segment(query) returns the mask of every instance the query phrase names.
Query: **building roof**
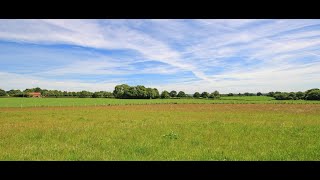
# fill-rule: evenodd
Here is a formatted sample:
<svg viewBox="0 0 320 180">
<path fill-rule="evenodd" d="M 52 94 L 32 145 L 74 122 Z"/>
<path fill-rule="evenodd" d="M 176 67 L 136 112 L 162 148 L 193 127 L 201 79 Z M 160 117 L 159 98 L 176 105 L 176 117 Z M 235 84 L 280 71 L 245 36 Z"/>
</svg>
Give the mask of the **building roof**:
<svg viewBox="0 0 320 180">
<path fill-rule="evenodd" d="M 41 95 L 41 93 L 39 92 L 31 92 L 28 94 L 35 95 Z"/>
</svg>

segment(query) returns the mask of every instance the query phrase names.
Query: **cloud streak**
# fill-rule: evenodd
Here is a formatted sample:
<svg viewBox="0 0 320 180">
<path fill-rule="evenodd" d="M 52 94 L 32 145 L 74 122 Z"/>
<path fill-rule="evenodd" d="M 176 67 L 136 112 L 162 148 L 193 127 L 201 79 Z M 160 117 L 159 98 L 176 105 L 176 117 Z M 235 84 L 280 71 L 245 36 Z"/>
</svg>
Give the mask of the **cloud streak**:
<svg viewBox="0 0 320 180">
<path fill-rule="evenodd" d="M 320 20 L 254 20 L 155 20 L 45 20 L 0 20 L 0 43 L 12 43 L 11 45 L 3 44 L 4 49 L 0 61 L 3 65 L 0 72 L 14 77 L 11 85 L 4 85 L 8 88 L 17 88 L 20 81 L 22 73 L 27 73 L 30 80 L 38 76 L 42 76 L 41 85 L 50 86 L 44 82 L 49 81 L 54 84 L 58 77 L 69 84 L 73 84 L 72 88 L 92 86 L 96 89 L 105 88 L 105 81 L 116 82 L 126 78 L 126 83 L 145 82 L 151 84 L 161 84 L 160 88 L 179 88 L 190 93 L 194 90 L 203 88 L 210 92 L 219 87 L 221 92 L 236 91 L 266 91 L 279 88 L 285 90 L 296 89 L 303 90 L 314 87 L 319 87 L 320 76 L 317 70 L 320 66 L 320 48 Z M 101 83 L 89 81 L 85 76 L 98 79 Z M 18 56 L 16 52 L 25 52 L 25 54 Z M 2 77 L 1 84 L 6 83 Z M 58 84 L 53 87 L 64 87 Z M 47 63 L 39 60 L 47 59 Z M 66 62 L 60 59 L 69 59 Z M 297 79 L 298 83 L 290 78 Z M 99 80 L 105 78 L 104 82 Z M 45 58 L 46 54 L 50 58 Z M 7 68 L 3 68 L 4 64 Z"/>
</svg>

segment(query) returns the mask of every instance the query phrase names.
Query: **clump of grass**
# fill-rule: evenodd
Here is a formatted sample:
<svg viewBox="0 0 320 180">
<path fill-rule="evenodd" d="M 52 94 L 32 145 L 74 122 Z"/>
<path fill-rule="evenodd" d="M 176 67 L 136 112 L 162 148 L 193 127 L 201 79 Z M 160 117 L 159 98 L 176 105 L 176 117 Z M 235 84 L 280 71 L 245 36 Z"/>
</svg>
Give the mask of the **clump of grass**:
<svg viewBox="0 0 320 180">
<path fill-rule="evenodd" d="M 176 132 L 171 131 L 171 132 L 162 136 L 162 137 L 173 140 L 178 139 L 178 134 L 174 133 Z"/>
</svg>

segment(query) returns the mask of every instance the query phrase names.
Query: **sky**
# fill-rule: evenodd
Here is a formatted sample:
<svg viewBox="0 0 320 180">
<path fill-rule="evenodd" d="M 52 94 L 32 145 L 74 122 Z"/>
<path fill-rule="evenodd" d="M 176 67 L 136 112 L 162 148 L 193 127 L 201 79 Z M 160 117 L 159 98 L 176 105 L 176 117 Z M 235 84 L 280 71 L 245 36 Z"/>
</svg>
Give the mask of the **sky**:
<svg viewBox="0 0 320 180">
<path fill-rule="evenodd" d="M 112 91 L 117 84 L 140 85 L 156 88 L 161 91 L 166 90 L 183 91 L 187 93 L 201 92 L 205 91 L 210 92 L 217 90 L 221 93 L 268 92 L 273 91 L 303 91 L 313 88 L 320 88 L 320 20 L 316 19 L 211 19 L 155 19 L 107 19 L 103 20 L 85 19 L 80 20 L 74 19 L 61 20 L 57 19 L 12 19 L 8 20 L 0 19 L 0 89 L 8 90 L 13 89 L 39 88 L 73 91 L 87 90 L 92 91 Z"/>
</svg>

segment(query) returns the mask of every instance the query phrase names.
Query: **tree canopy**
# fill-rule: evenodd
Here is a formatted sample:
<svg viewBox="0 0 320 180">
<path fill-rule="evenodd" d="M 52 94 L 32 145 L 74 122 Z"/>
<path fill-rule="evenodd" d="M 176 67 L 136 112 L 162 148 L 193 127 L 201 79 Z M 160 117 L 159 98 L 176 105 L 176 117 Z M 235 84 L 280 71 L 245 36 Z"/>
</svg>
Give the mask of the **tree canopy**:
<svg viewBox="0 0 320 180">
<path fill-rule="evenodd" d="M 168 91 L 164 90 L 163 92 L 162 90 L 161 97 L 163 99 L 171 98 L 170 97 L 170 95 Z"/>
<path fill-rule="evenodd" d="M 198 98 L 202 95 L 198 92 L 195 92 L 193 95 L 194 98 Z"/>
<path fill-rule="evenodd" d="M 113 94 L 115 98 L 128 99 L 150 99 L 159 98 L 159 91 L 155 88 L 145 88 L 145 87 L 141 85 L 135 86 L 130 86 L 126 84 L 121 84 L 123 85 L 117 85 L 114 90 L 113 93 Z"/>
<path fill-rule="evenodd" d="M 201 95 L 202 98 L 208 98 L 209 97 L 209 93 L 207 92 L 203 92 Z"/>
<path fill-rule="evenodd" d="M 6 91 L 5 91 L 1 89 L 0 90 L 0 96 L 6 96 L 7 95 Z"/>
<path fill-rule="evenodd" d="M 180 91 L 179 92 L 177 95 L 177 97 L 185 97 L 188 96 L 184 93 L 186 92 Z"/>
<path fill-rule="evenodd" d="M 177 97 L 177 92 L 174 90 L 173 89 L 170 93 L 170 96 L 173 97 Z"/>
<path fill-rule="evenodd" d="M 39 87 L 34 88 L 26 89 L 22 91 L 13 89 L 6 91 L 0 88 L 0 96 L 21 97 L 30 97 L 28 93 L 35 92 L 40 92 L 43 97 L 56 97 L 54 98 L 63 97 L 69 97 L 92 98 L 110 98 L 133 99 L 144 99 L 167 98 L 184 98 L 191 97 L 191 95 L 187 95 L 184 91 L 179 91 L 173 90 L 169 92 L 165 90 L 160 93 L 156 88 L 146 88 L 144 85 L 130 86 L 126 84 L 116 85 L 113 92 L 102 91 L 92 92 L 83 90 L 79 92 L 68 91 L 52 90 L 42 89 Z M 304 92 L 299 91 L 297 92 L 281 92 L 279 91 L 266 93 L 266 96 L 274 97 L 277 100 L 320 100 L 320 88 L 314 88 L 308 90 Z M 218 99 L 222 96 L 253 96 L 256 94 L 252 93 L 246 92 L 242 94 L 240 93 L 236 94 L 230 93 L 221 95 L 216 89 L 215 91 L 209 94 L 208 92 L 201 92 L 203 93 L 195 92 L 193 95 L 194 98 L 205 98 Z M 259 96 L 263 95 L 260 91 L 255 95 Z"/>
</svg>

